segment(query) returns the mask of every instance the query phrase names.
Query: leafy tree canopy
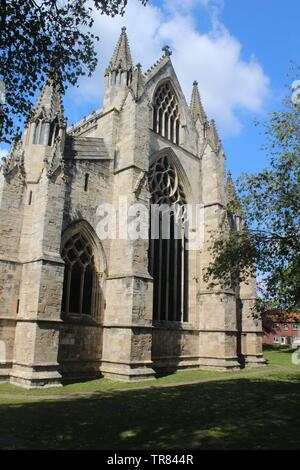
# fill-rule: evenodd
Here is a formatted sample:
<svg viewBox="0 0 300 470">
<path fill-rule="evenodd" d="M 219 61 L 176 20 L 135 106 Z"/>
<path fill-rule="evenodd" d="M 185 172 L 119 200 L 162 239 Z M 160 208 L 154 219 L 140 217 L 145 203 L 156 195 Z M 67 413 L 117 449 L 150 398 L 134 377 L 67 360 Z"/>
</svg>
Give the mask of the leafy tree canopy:
<svg viewBox="0 0 300 470">
<path fill-rule="evenodd" d="M 92 33 L 93 19 L 93 7 L 104 14 L 112 16 L 124 13 L 128 0 L 0 0 L 0 79 L 5 85 L 6 96 L 4 104 L 0 105 L 0 141 L 9 142 L 21 131 L 15 123 L 24 117 L 28 119 L 32 105 L 32 100 L 37 90 L 41 88 L 47 76 L 56 73 L 60 80 L 63 89 L 68 84 L 75 85 L 79 77 L 85 74 L 91 75 L 97 64 L 97 59 L 94 47 L 95 41 L 100 39 Z M 145 5 L 148 0 L 139 0 Z"/>
<path fill-rule="evenodd" d="M 244 282 L 255 274 L 255 269 L 259 274 L 259 282 L 261 290 L 256 307 L 261 310 L 272 307 L 287 310 L 300 310 L 300 103 L 291 101 L 291 92 L 284 100 L 282 109 L 271 114 L 263 126 L 265 141 L 264 149 L 268 156 L 268 166 L 257 174 L 243 174 L 237 181 L 238 200 L 231 201 L 226 209 L 230 214 L 241 210 L 244 222 L 241 229 L 212 240 L 211 247 L 214 261 L 209 265 L 204 277 L 212 286 L 218 283 L 234 287 L 240 282 Z"/>
</svg>

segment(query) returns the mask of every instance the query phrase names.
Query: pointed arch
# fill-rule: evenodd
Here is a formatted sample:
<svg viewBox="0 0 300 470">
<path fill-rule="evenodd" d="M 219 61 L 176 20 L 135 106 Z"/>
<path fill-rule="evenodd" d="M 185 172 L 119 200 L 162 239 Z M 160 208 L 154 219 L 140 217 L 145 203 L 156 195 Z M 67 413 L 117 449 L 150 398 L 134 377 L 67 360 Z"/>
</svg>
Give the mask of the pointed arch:
<svg viewBox="0 0 300 470">
<path fill-rule="evenodd" d="M 154 280 L 153 301 L 153 321 L 165 321 L 188 322 L 188 256 L 186 232 L 188 221 L 186 217 L 186 211 L 187 197 L 184 188 L 190 189 L 186 176 L 172 149 L 168 148 L 160 151 L 150 158 L 149 182 L 149 189 L 151 193 L 151 203 L 155 205 L 155 209 L 151 211 L 149 258 L 149 271 Z"/>
<path fill-rule="evenodd" d="M 161 135 L 172 142 L 179 145 L 181 139 L 180 132 L 182 117 L 180 102 L 174 86 L 170 79 L 164 79 L 158 83 L 155 89 L 152 100 L 153 115 L 152 120 L 152 128 L 154 132 Z"/>
<path fill-rule="evenodd" d="M 103 288 L 107 267 L 105 254 L 102 245 L 95 232 L 88 222 L 81 220 L 66 229 L 62 236 L 61 249 L 61 255 L 65 263 L 63 291 L 62 310 L 63 315 L 88 315 L 92 317 L 96 320 L 100 319 L 103 302 Z"/>
<path fill-rule="evenodd" d="M 33 134 L 33 138 L 32 143 L 35 144 L 42 144 L 43 142 L 43 134 L 45 125 L 44 120 L 44 119 L 41 114 L 33 123 L 34 129 Z"/>
</svg>

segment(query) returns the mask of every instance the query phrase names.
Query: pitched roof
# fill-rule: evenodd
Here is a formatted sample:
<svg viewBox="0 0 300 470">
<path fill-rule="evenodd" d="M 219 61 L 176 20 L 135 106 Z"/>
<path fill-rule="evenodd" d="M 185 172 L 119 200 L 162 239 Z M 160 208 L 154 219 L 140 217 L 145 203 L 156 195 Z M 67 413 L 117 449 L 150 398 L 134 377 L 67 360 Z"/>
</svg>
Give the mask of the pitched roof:
<svg viewBox="0 0 300 470">
<path fill-rule="evenodd" d="M 171 58 L 172 52 L 169 46 L 168 47 L 167 45 L 162 48 L 163 54 L 147 71 L 145 75 L 146 79 L 149 80 L 158 72 L 158 70 L 171 61 L 170 56 Z"/>
</svg>

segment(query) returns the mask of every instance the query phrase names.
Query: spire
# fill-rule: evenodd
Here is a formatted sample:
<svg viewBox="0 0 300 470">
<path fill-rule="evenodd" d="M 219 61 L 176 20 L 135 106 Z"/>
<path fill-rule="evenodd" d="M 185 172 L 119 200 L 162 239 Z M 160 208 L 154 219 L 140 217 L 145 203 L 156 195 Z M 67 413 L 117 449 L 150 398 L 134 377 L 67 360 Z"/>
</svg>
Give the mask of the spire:
<svg viewBox="0 0 300 470">
<path fill-rule="evenodd" d="M 207 118 L 203 108 L 198 88 L 198 82 L 194 80 L 193 85 L 192 94 L 191 98 L 190 109 L 194 122 L 196 122 L 198 118 L 199 119 L 200 119 L 201 124 L 203 124 L 207 123 Z"/>
<path fill-rule="evenodd" d="M 59 83 L 58 79 L 48 77 L 45 82 L 42 88 L 41 92 L 33 109 L 33 117 L 38 117 L 42 115 L 45 119 L 51 122 L 57 117 L 62 121 L 64 120 L 64 110 L 61 97 L 61 92 Z"/>
<path fill-rule="evenodd" d="M 122 27 L 120 36 L 116 46 L 112 57 L 106 72 L 118 70 L 120 67 L 123 71 L 127 71 L 131 70 L 133 65 L 132 62 L 131 54 L 128 39 L 126 32 L 126 27 Z"/>
</svg>

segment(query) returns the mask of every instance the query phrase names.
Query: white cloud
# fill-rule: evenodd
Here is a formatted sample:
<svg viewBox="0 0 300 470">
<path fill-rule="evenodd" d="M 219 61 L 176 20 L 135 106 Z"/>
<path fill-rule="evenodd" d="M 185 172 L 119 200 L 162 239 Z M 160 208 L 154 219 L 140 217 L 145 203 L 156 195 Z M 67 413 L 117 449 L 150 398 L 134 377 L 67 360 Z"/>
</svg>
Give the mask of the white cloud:
<svg viewBox="0 0 300 470">
<path fill-rule="evenodd" d="M 98 49 L 99 59 L 99 67 L 91 79 L 83 78 L 78 88 L 68 92 L 75 108 L 83 100 L 96 109 L 101 106 L 104 70 L 110 59 L 122 26 L 126 25 L 134 63 L 141 62 L 145 71 L 161 56 L 161 47 L 168 43 L 173 50 L 172 61 L 186 97 L 189 102 L 193 80 L 198 80 L 203 103 L 209 118 L 215 118 L 223 136 L 237 134 L 243 125 L 239 117 L 239 111 L 257 113 L 262 112 L 269 89 L 269 80 L 254 56 L 244 60 L 241 55 L 242 44 L 219 22 L 219 13 L 224 0 L 164 0 L 160 7 L 148 4 L 145 8 L 136 0 L 129 3 L 124 17 L 109 18 L 95 12 L 95 29 L 100 38 Z M 205 8 L 210 16 L 211 23 L 209 31 L 200 31 L 193 13 L 195 7 Z"/>
</svg>

